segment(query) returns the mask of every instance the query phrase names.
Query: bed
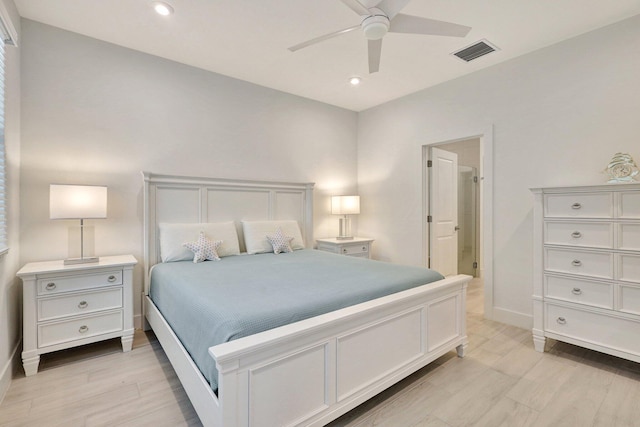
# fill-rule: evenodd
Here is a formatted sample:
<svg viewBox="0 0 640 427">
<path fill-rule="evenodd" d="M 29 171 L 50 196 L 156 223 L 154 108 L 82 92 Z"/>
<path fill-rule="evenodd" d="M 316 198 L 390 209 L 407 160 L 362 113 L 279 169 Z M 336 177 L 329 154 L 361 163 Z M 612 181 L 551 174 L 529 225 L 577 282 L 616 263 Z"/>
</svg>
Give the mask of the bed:
<svg viewBox="0 0 640 427">
<path fill-rule="evenodd" d="M 324 425 L 442 355 L 455 349 L 461 358 L 466 349 L 465 302 L 468 276 L 424 278 L 434 281 L 376 293 L 375 277 L 389 283 L 396 273 L 376 273 L 359 281 L 374 293 L 363 300 L 354 300 L 316 312 L 312 308 L 299 318 L 285 313 L 292 323 L 278 321 L 266 330 L 232 334 L 234 339 L 195 351 L 184 337 L 185 325 L 206 322 L 197 318 L 184 319 L 182 328 L 168 312 L 173 305 L 178 313 L 194 306 L 189 315 L 198 312 L 203 288 L 193 290 L 196 299 L 185 302 L 185 307 L 177 309 L 178 291 L 188 288 L 170 285 L 183 277 L 190 277 L 195 268 L 207 277 L 245 270 L 264 272 L 261 277 L 245 280 L 255 285 L 241 291 L 251 295 L 261 291 L 270 270 L 285 271 L 285 263 L 291 261 L 294 266 L 308 261 L 318 271 L 305 267 L 318 286 L 326 283 L 327 298 L 348 286 L 337 279 L 349 275 L 349 269 L 387 267 L 378 262 L 313 251 L 313 184 L 284 183 L 173 176 L 143 173 L 144 193 L 145 288 L 143 297 L 145 319 L 158 338 L 204 426 L 259 426 Z M 239 239 L 237 251 L 243 254 L 197 264 L 189 261 L 163 262 L 159 229 L 173 224 L 232 224 Z M 293 222 L 299 226 L 299 249 L 290 253 L 245 255 L 246 251 L 255 252 L 247 223 L 268 223 Z M 346 270 L 337 276 L 324 276 L 321 264 L 336 265 L 346 261 Z M 158 298 L 155 283 L 164 281 L 170 293 Z M 296 284 L 304 272 L 290 273 Z M 203 330 L 214 329 L 215 322 Z M 245 262 L 256 263 L 248 268 Z"/>
</svg>

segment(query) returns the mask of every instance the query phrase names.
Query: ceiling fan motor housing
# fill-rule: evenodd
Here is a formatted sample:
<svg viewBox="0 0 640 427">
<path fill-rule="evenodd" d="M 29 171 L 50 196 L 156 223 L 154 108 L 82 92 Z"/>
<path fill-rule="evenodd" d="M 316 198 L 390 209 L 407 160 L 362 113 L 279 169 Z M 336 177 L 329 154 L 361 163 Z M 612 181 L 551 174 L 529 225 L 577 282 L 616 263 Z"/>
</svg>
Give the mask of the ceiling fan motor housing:
<svg viewBox="0 0 640 427">
<path fill-rule="evenodd" d="M 383 38 L 388 32 L 390 25 L 390 20 L 384 13 L 384 12 L 378 9 L 371 9 L 371 15 L 364 18 L 361 25 L 365 37 L 370 40 L 377 40 Z"/>
</svg>

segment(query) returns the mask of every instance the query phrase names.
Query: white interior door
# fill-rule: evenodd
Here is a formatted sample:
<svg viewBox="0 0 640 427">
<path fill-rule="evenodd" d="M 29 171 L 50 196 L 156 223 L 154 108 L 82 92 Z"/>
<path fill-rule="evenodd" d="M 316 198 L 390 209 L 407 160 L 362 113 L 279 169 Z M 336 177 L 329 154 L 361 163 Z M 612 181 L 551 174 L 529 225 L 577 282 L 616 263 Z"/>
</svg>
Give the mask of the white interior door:
<svg viewBox="0 0 640 427">
<path fill-rule="evenodd" d="M 458 189 L 458 165 L 457 154 L 436 148 L 431 148 L 431 157 L 432 165 L 430 169 L 430 193 L 429 202 L 431 221 L 429 225 L 430 257 L 429 267 L 446 276 L 457 274 L 458 261 L 457 256 L 458 241 L 457 237 L 458 199 L 457 195 Z"/>
</svg>

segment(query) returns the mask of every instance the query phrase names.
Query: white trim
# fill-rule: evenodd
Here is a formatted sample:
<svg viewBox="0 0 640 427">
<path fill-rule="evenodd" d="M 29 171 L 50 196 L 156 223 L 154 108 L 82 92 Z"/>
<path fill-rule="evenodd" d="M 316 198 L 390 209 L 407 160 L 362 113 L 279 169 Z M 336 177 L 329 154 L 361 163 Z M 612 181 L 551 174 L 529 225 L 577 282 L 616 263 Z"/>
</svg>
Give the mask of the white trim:
<svg viewBox="0 0 640 427">
<path fill-rule="evenodd" d="M 18 46 L 18 34 L 16 29 L 11 18 L 11 16 L 5 5 L 4 1 L 0 1 L 0 23 L 2 28 L 0 28 L 0 32 L 6 33 L 5 36 L 8 39 L 5 39 L 5 43 L 15 46 Z M 9 39 L 9 41 L 6 40 Z"/>
<path fill-rule="evenodd" d="M 17 369 L 19 362 L 18 355 L 19 357 L 19 350 L 21 347 L 21 340 L 18 340 L 8 360 L 0 372 L 0 404 L 1 404 L 10 386 L 12 380 L 13 374 Z"/>
<path fill-rule="evenodd" d="M 480 168 L 479 172 L 481 181 L 480 202 L 481 209 L 480 222 L 481 260 L 479 268 L 484 284 L 484 318 L 496 320 L 494 312 L 494 284 L 493 280 L 494 266 L 493 241 L 494 237 L 493 224 L 493 125 L 491 125 L 479 132 L 470 132 L 465 135 L 458 135 L 449 139 L 430 142 L 422 146 L 423 166 L 422 170 L 423 204 L 422 228 L 423 244 L 423 263 L 426 267 L 429 254 L 429 241 L 427 217 L 429 213 L 429 191 L 427 165 L 429 158 L 429 147 L 477 138 L 480 138 Z"/>
<path fill-rule="evenodd" d="M 493 311 L 493 317 L 491 320 L 515 326 L 524 329 L 531 330 L 533 325 L 533 316 L 513 311 L 498 307 L 494 307 L 492 311 Z"/>
</svg>

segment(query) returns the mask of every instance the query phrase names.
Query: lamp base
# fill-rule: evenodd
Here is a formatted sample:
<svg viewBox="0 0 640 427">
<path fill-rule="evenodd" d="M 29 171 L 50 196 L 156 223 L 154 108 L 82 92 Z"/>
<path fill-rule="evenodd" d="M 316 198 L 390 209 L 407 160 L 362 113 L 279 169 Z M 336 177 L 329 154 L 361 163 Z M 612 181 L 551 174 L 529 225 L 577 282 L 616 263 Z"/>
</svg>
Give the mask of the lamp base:
<svg viewBox="0 0 640 427">
<path fill-rule="evenodd" d="M 336 240 L 352 240 L 355 238 L 352 236 L 338 236 L 337 235 Z"/>
<path fill-rule="evenodd" d="M 90 263 L 95 263 L 99 262 L 99 257 L 85 257 L 81 258 L 73 258 L 65 259 L 63 262 L 64 265 L 72 265 Z"/>
</svg>

